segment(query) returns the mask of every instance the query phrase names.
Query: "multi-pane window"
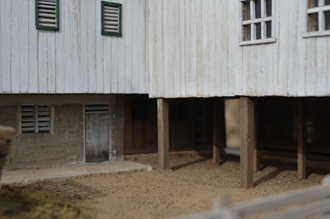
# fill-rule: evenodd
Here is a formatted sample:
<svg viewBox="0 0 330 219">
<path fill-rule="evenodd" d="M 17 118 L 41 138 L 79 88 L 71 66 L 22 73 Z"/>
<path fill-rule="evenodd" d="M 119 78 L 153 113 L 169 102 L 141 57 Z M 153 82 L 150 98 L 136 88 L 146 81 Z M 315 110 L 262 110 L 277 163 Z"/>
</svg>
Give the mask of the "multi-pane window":
<svg viewBox="0 0 330 219">
<path fill-rule="evenodd" d="M 122 5 L 117 3 L 107 2 L 102 1 L 101 3 L 102 29 L 101 35 L 117 36 L 121 37 L 122 35 L 122 26 L 121 22 L 122 12 Z"/>
<path fill-rule="evenodd" d="M 21 109 L 21 133 L 46 133 L 51 132 L 51 107 L 47 106 L 22 106 Z"/>
<path fill-rule="evenodd" d="M 240 45 L 247 45 L 265 43 L 271 43 L 276 42 L 275 33 L 274 8 L 274 0 L 241 0 L 242 24 L 242 42 L 240 42 Z"/>
<path fill-rule="evenodd" d="M 305 37 L 314 36 L 330 35 L 330 0 L 307 0 L 307 25 L 306 23 L 307 30 L 305 34 L 304 35 Z"/>
</svg>

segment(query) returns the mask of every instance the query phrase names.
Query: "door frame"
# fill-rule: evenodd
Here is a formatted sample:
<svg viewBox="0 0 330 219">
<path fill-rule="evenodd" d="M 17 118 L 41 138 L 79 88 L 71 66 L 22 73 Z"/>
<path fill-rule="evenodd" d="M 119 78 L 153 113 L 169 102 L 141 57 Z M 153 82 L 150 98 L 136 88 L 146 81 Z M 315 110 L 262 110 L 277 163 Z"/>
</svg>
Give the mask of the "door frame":
<svg viewBox="0 0 330 219">
<path fill-rule="evenodd" d="M 89 104 L 84 104 L 83 107 L 83 162 L 84 164 L 88 163 L 89 164 L 94 162 L 86 162 L 86 114 L 104 114 L 104 112 L 86 113 L 86 105 L 91 105 Z M 109 151 L 111 151 L 112 145 L 112 136 L 111 138 L 112 130 L 111 132 L 112 126 L 111 127 L 113 116 L 113 112 L 112 105 L 106 104 L 97 104 L 100 105 L 108 105 L 109 107 L 109 113 L 108 111 L 109 119 L 109 148 L 108 146 Z M 113 154 L 111 153 L 109 153 L 109 161 L 104 161 L 107 162 L 111 162 Z"/>
</svg>

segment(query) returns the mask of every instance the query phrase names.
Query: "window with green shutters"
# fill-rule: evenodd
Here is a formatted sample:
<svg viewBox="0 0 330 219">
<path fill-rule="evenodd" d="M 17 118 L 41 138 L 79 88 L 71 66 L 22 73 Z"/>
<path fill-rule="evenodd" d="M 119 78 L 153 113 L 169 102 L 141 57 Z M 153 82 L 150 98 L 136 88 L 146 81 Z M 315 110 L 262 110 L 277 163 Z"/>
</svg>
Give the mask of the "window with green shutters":
<svg viewBox="0 0 330 219">
<path fill-rule="evenodd" d="M 102 19 L 101 17 L 102 25 L 102 30 L 101 34 L 103 35 L 114 36 L 122 37 L 122 5 L 117 3 L 108 2 L 102 1 L 101 4 L 101 13 Z"/>
<path fill-rule="evenodd" d="M 52 30 L 57 31 L 59 30 L 59 0 L 35 0 L 35 9 L 36 25 L 36 29 Z"/>
</svg>

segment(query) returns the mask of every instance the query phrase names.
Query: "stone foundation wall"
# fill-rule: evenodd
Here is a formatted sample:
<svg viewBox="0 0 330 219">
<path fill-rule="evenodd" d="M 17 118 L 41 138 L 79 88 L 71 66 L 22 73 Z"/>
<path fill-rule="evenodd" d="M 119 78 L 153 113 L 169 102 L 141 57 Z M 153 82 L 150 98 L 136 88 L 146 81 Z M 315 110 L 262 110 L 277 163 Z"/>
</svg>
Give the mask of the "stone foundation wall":
<svg viewBox="0 0 330 219">
<path fill-rule="evenodd" d="M 80 95 L 80 100 L 85 102 L 81 104 L 63 105 L 54 105 L 54 112 L 52 133 L 27 133 L 19 134 L 20 110 L 19 106 L 0 106 L 0 125 L 10 126 L 16 128 L 18 132 L 15 138 L 12 142 L 12 149 L 5 168 L 10 170 L 15 169 L 25 169 L 80 164 L 84 163 L 84 104 L 110 104 L 112 109 L 111 130 L 111 140 L 112 150 L 116 149 L 117 154 L 111 156 L 111 161 L 123 160 L 124 154 L 124 135 L 125 113 L 125 95 L 107 96 L 95 96 L 95 102 L 91 101 L 92 97 L 84 99 L 84 95 Z M 52 98 L 48 98 L 38 95 L 31 97 L 29 102 L 24 95 L 15 97 L 15 102 L 20 103 L 24 102 L 27 106 L 31 101 L 31 105 L 44 105 L 39 103 L 44 103 L 44 100 L 49 101 L 51 106 L 51 101 L 59 100 L 68 101 L 76 99 L 68 95 L 56 96 Z M 1 104 L 6 104 L 6 100 L 10 101 L 10 97 L 4 97 Z"/>
<path fill-rule="evenodd" d="M 45 167 L 78 164 L 83 162 L 84 155 L 83 122 L 83 105 L 68 105 L 66 106 L 54 106 L 54 118 L 53 133 L 31 133 L 17 134 L 15 138 L 12 142 L 12 149 L 6 165 L 6 169 L 21 169 Z M 16 106 L 5 107 L 0 107 L 0 124 L 15 127 L 19 133 L 19 127 L 20 115 L 19 108 Z"/>
</svg>

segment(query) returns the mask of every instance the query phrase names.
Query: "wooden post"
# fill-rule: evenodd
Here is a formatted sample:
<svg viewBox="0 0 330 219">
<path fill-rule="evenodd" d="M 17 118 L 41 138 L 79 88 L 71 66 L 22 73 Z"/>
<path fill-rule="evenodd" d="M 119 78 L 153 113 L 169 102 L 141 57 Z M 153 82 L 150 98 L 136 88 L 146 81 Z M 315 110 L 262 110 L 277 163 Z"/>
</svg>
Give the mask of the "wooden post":
<svg viewBox="0 0 330 219">
<path fill-rule="evenodd" d="M 126 149 L 132 148 L 133 147 L 132 134 L 133 136 L 132 129 L 132 100 L 131 96 L 127 95 L 125 97 L 125 132 L 124 136 L 125 136 L 124 142 L 125 146 L 123 147 Z"/>
<path fill-rule="evenodd" d="M 250 97 L 240 97 L 241 103 L 240 115 L 241 127 L 241 138 L 240 161 L 240 166 L 241 184 L 241 188 L 248 189 L 253 188 L 254 184 L 253 174 L 254 158 L 254 144 L 255 138 L 254 140 L 256 130 L 254 125 L 255 121 L 254 116 L 255 116 L 254 109 L 255 111 L 254 102 Z"/>
<path fill-rule="evenodd" d="M 158 127 L 158 150 L 159 170 L 163 171 L 168 168 L 169 168 L 169 106 L 167 100 L 161 98 L 157 100 L 157 107 Z"/>
<path fill-rule="evenodd" d="M 260 126 L 260 115 L 257 115 L 260 113 L 258 100 L 256 97 L 254 100 L 254 106 L 255 104 L 254 111 L 254 131 L 255 129 L 254 136 L 254 156 L 254 162 L 253 166 L 254 172 L 257 172 L 259 170 L 260 160 L 259 148 L 258 141 L 258 137 L 260 128 L 257 126 Z"/>
<path fill-rule="evenodd" d="M 296 102 L 297 112 L 297 139 L 298 151 L 297 158 L 298 158 L 297 162 L 298 178 L 301 179 L 305 179 L 306 177 L 306 151 L 305 147 L 306 143 L 306 132 L 304 106 L 304 102 L 303 98 L 299 98 Z"/>
<path fill-rule="evenodd" d="M 215 164 L 220 164 L 220 152 L 221 148 L 225 148 L 226 146 L 226 138 L 225 117 L 225 109 L 224 98 L 214 98 L 214 102 L 213 123 L 213 160 Z"/>
</svg>

